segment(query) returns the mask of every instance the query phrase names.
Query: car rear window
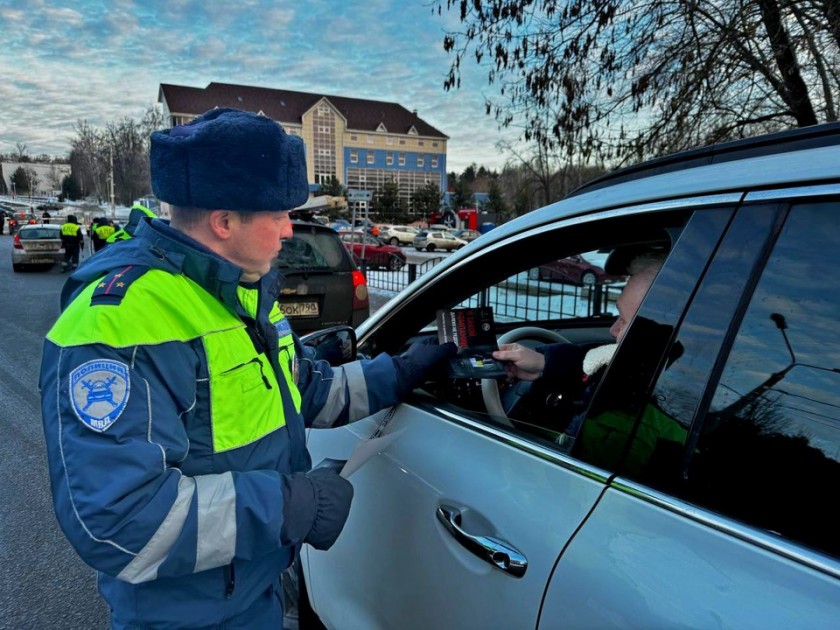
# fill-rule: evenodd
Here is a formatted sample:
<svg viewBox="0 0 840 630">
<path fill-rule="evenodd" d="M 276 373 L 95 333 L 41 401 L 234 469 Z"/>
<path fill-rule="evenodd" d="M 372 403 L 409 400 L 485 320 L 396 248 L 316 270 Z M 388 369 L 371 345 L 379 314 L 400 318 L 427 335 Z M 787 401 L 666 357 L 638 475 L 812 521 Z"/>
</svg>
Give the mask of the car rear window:
<svg viewBox="0 0 840 630">
<path fill-rule="evenodd" d="M 282 248 L 273 265 L 282 271 L 345 271 L 349 270 L 348 256 L 344 245 L 335 232 L 317 231 L 308 231 L 304 229 L 296 229 L 293 238 L 283 241 Z"/>
<path fill-rule="evenodd" d="M 20 230 L 18 233 L 21 240 L 38 239 L 59 239 L 60 235 L 59 230 L 44 228 L 37 228 L 33 229 L 28 229 Z"/>
</svg>

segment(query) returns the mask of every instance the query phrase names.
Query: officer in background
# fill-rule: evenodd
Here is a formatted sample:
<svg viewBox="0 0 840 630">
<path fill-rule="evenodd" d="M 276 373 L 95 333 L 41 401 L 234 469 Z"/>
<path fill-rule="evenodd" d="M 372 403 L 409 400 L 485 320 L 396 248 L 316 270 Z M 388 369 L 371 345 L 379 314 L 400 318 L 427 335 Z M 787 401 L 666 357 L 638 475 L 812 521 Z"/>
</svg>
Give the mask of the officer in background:
<svg viewBox="0 0 840 630">
<path fill-rule="evenodd" d="M 156 214 L 141 204 L 135 203 L 132 207 L 129 214 L 129 219 L 125 227 L 118 230 L 106 239 L 108 244 L 123 240 L 127 240 L 133 236 L 143 217 L 156 218 Z"/>
<path fill-rule="evenodd" d="M 76 216 L 71 214 L 67 216 L 66 222 L 61 226 L 60 230 L 62 245 L 65 251 L 62 263 L 62 271 L 66 271 L 77 268 L 79 264 L 79 256 L 84 243 L 83 235 Z"/>
<path fill-rule="evenodd" d="M 110 221 L 107 218 L 103 217 L 95 221 L 95 226 L 92 226 L 93 234 L 96 236 L 92 238 L 95 253 L 99 251 L 107 245 L 107 240 L 111 235 L 115 233 L 115 229 Z"/>
<path fill-rule="evenodd" d="M 95 256 L 70 277 L 62 293 L 62 314 L 46 337 L 41 372 L 42 408 L 54 503 L 62 529 L 83 560 L 98 571 L 98 589 L 109 605 L 114 628 L 282 628 L 279 574 L 290 565 L 303 542 L 327 550 L 336 540 L 348 515 L 353 492 L 350 483 L 328 468 L 313 469 L 305 444 L 305 427 L 326 428 L 358 420 L 399 401 L 437 364 L 456 352 L 453 344 L 411 347 L 406 353 L 332 367 L 299 342 L 274 298 L 282 281 L 270 263 L 292 231 L 288 210 L 303 204 L 309 195 L 303 142 L 266 117 L 230 109 L 214 109 L 185 125 L 151 134 L 150 170 L 154 194 L 173 205 L 171 223 L 145 216 L 130 239 Z"/>
</svg>

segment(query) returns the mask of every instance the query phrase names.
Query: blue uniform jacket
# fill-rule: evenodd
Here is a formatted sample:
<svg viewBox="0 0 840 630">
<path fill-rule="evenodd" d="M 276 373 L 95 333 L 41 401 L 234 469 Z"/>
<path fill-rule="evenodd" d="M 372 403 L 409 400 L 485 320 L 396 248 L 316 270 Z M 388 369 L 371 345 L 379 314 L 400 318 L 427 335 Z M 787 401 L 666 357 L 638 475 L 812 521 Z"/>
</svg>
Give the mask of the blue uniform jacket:
<svg viewBox="0 0 840 630">
<path fill-rule="evenodd" d="M 99 572 L 99 589 L 119 623 L 156 627 L 186 627 L 216 624 L 250 607 L 290 563 L 300 540 L 281 540 L 284 510 L 281 477 L 311 468 L 304 435 L 305 426 L 328 427 L 365 417 L 396 402 L 396 366 L 388 355 L 335 368 L 318 360 L 293 336 L 299 362 L 296 379 L 300 395 L 300 414 L 291 402 L 290 388 L 278 369 L 276 350 L 280 331 L 267 319 L 280 279 L 272 272 L 256 285 L 261 297 L 255 326 L 266 341 L 280 388 L 286 424 L 252 443 L 219 453 L 214 449 L 208 415 L 210 381 L 201 339 L 124 347 L 102 343 L 58 344 L 48 338 L 44 348 L 40 382 L 44 426 L 54 502 L 59 524 L 83 560 Z M 71 276 L 62 295 L 62 311 L 79 296 L 85 286 L 122 268 L 161 270 L 187 276 L 239 317 L 247 318 L 237 297 L 240 269 L 159 220 L 144 220 L 132 240 L 121 242 L 96 255 Z M 110 404 L 123 405 L 105 430 L 86 423 L 74 389 L 79 374 L 105 365 L 125 387 Z M 120 309 L 119 295 L 111 302 L 93 300 L 84 316 L 96 317 L 97 309 Z M 123 295 L 132 290 L 130 276 L 123 286 Z M 249 422 L 248 409 L 242 409 L 242 422 Z M 160 296 L 176 304 L 179 296 Z M 127 366 L 124 375 L 116 366 Z"/>
</svg>

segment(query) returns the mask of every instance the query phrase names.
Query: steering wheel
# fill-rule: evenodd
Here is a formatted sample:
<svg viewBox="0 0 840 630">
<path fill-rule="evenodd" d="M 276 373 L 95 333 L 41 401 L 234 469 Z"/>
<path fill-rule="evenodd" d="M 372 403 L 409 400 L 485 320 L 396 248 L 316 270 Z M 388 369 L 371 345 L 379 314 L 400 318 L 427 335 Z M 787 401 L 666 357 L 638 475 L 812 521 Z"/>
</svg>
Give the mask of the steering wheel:
<svg viewBox="0 0 840 630">
<path fill-rule="evenodd" d="M 526 339 L 538 341 L 545 343 L 570 343 L 568 339 L 557 333 L 543 328 L 531 326 L 525 326 L 510 330 L 498 338 L 499 345 L 517 342 Z M 513 427 L 502 405 L 499 393 L 498 382 L 494 379 L 482 379 L 481 383 L 482 395 L 486 410 L 490 414 Z"/>
</svg>

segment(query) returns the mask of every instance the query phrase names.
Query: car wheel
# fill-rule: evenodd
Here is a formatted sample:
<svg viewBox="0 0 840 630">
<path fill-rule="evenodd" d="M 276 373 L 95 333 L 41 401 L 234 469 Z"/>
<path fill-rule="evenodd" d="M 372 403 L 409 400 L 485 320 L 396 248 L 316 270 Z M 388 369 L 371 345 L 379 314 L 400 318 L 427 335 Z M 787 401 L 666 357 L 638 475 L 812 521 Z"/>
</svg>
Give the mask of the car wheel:
<svg viewBox="0 0 840 630">
<path fill-rule="evenodd" d="M 392 256 L 389 262 L 388 268 L 392 271 L 399 271 L 403 267 L 405 263 L 402 259 L 397 256 Z"/>
<path fill-rule="evenodd" d="M 16 272 L 21 272 L 24 268 L 22 264 L 18 263 L 13 263 L 13 271 Z"/>
<path fill-rule="evenodd" d="M 528 278 L 531 280 L 537 281 L 541 279 L 540 277 L 540 273 L 539 268 L 533 268 L 529 270 L 528 274 Z"/>
<path fill-rule="evenodd" d="M 392 237 L 389 241 L 390 244 L 394 246 L 399 246 L 399 239 L 395 237 Z"/>
<path fill-rule="evenodd" d="M 597 277 L 592 271 L 587 271 L 582 275 L 581 279 L 581 283 L 585 286 L 594 286 L 597 282 Z"/>
<path fill-rule="evenodd" d="M 426 251 L 431 252 L 433 252 L 435 249 L 435 245 L 432 243 L 431 243 L 427 245 L 426 250 Z"/>
</svg>

